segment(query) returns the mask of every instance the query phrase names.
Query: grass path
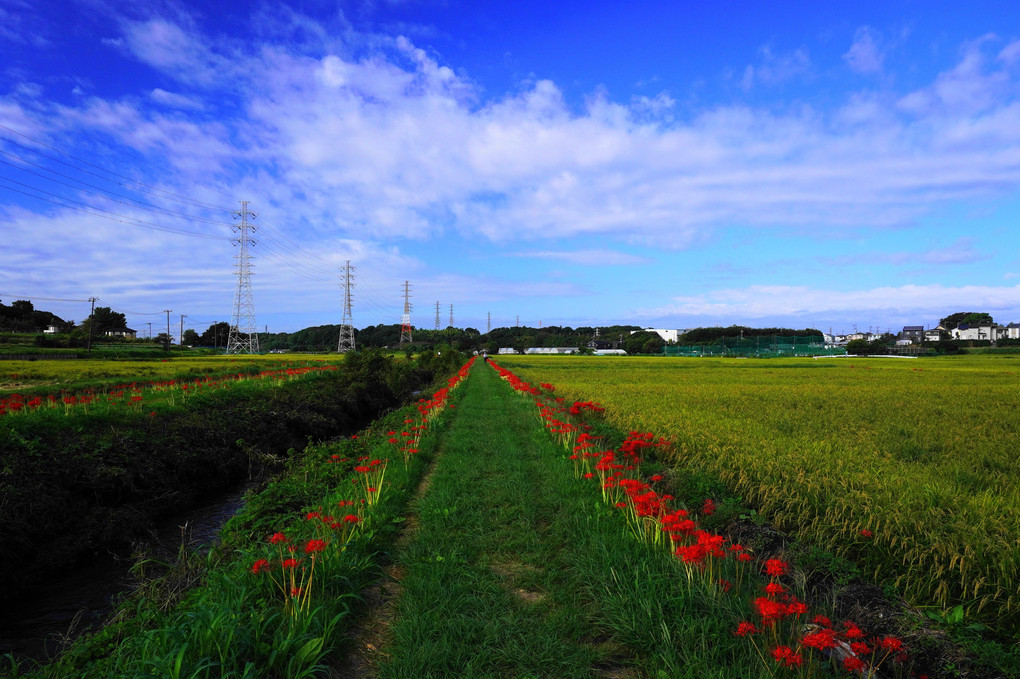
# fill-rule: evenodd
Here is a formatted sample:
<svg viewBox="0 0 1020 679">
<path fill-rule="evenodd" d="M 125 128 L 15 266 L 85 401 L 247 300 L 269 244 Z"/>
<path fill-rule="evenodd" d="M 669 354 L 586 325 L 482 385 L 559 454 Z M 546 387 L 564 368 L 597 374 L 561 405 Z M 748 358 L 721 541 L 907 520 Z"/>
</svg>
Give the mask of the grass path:
<svg viewBox="0 0 1020 679">
<path fill-rule="evenodd" d="M 623 534 L 623 522 L 596 497 L 591 488 L 574 479 L 560 449 L 549 441 L 530 403 L 513 395 L 490 368 L 481 363 L 473 370 L 453 421 L 441 435 L 440 454 L 427 491 L 413 505 L 418 524 L 397 557 L 401 592 L 376 674 L 379 678 L 440 677 L 575 677 L 758 676 L 758 670 L 709 639 L 727 636 L 733 625 L 725 614 L 699 618 L 703 604 L 671 590 L 669 583 L 678 573 L 669 559 L 646 551 Z"/>
</svg>

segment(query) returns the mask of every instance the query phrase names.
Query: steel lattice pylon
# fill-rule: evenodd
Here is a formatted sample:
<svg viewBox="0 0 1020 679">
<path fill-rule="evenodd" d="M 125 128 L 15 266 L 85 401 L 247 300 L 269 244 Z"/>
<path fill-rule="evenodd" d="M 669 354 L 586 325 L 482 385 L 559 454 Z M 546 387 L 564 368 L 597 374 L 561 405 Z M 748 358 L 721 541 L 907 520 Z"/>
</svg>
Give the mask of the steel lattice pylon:
<svg viewBox="0 0 1020 679">
<path fill-rule="evenodd" d="M 248 221 L 249 216 L 254 219 L 255 215 L 248 210 L 248 201 L 241 201 L 241 210 L 234 213 L 235 219 L 240 218 L 241 223 L 232 227 L 234 231 L 239 233 L 239 237 L 231 241 L 240 248 L 235 256 L 236 262 L 235 267 L 238 277 L 238 284 L 235 294 L 232 321 L 228 338 L 226 353 L 244 353 L 255 354 L 260 352 L 258 338 L 251 281 L 252 269 L 248 248 L 256 243 L 250 236 L 248 232 L 254 232 L 257 228 Z"/>
<path fill-rule="evenodd" d="M 347 353 L 355 350 L 355 342 L 352 315 L 352 302 L 351 289 L 354 285 L 354 271 L 356 267 L 351 266 L 350 260 L 347 260 L 341 275 L 344 291 L 343 314 L 340 327 L 338 346 L 338 353 Z"/>
<path fill-rule="evenodd" d="M 401 319 L 402 323 L 399 344 L 412 343 L 412 328 L 410 322 L 410 312 L 412 307 L 410 303 L 410 296 L 409 281 L 405 281 L 404 288 L 404 310 Z"/>
</svg>

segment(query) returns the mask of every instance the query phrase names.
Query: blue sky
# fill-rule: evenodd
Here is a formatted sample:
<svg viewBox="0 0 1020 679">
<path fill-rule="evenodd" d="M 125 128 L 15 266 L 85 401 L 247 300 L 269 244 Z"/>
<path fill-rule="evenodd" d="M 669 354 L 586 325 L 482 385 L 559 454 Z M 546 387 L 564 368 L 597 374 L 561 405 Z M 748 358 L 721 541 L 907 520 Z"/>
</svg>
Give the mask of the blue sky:
<svg viewBox="0 0 1020 679">
<path fill-rule="evenodd" d="M 1000 322 L 1020 321 L 1020 16 L 1010 2 L 750 3 L 643 2 L 639 3 L 398 1 L 221 2 L 0 1 L 0 300 L 35 299 L 38 307 L 81 321 L 90 295 L 128 316 L 129 325 L 144 332 L 165 325 L 165 308 L 197 330 L 230 317 L 236 280 L 231 212 L 247 199 L 257 215 L 253 286 L 258 326 L 282 332 L 341 320 L 339 270 L 347 259 L 355 266 L 354 324 L 399 323 L 404 279 L 411 281 L 414 326 L 433 328 L 437 300 L 445 327 L 452 303 L 456 326 L 539 325 L 629 324 L 681 328 L 720 324 L 894 330 L 906 324 L 932 325 L 956 310 L 988 311 Z"/>
</svg>

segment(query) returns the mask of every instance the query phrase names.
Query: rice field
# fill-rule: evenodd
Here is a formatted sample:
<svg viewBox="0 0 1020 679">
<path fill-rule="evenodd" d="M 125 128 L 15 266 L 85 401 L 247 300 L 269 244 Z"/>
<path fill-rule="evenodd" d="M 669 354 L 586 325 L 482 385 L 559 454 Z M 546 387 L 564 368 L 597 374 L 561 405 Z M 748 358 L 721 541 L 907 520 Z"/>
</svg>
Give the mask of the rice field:
<svg viewBox="0 0 1020 679">
<path fill-rule="evenodd" d="M 561 397 L 601 402 L 610 420 L 623 428 L 654 432 L 673 442 L 669 455 L 677 465 L 716 474 L 738 495 L 777 524 L 872 571 L 878 581 L 896 585 L 915 605 L 946 609 L 962 604 L 966 612 L 1015 632 L 1020 615 L 1020 390 L 1020 361 L 1006 357 L 961 357 L 917 360 L 843 359 L 782 359 L 762 360 L 505 356 L 500 361 L 529 381 L 553 383 Z"/>
<path fill-rule="evenodd" d="M 219 376 L 250 369 L 269 370 L 294 365 L 311 365 L 324 361 L 335 362 L 343 358 L 337 355 L 317 355 L 272 354 L 268 355 L 235 355 L 176 357 L 166 359 L 130 360 L 85 359 L 69 360 L 0 361 L 0 395 L 21 391 L 30 392 L 70 390 L 82 388 L 99 388 L 121 382 L 141 382 L 196 378 L 208 375 Z"/>
</svg>

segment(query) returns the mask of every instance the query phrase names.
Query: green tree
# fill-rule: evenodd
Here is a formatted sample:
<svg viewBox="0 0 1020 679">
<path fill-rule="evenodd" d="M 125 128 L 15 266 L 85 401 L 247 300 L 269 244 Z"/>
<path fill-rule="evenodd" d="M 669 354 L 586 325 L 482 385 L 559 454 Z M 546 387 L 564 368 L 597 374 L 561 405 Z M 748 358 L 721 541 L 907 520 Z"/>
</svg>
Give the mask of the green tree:
<svg viewBox="0 0 1020 679">
<path fill-rule="evenodd" d="M 214 347 L 225 347 L 229 338 L 230 324 L 226 322 L 212 323 L 200 336 L 198 344 L 201 346 Z"/>
<path fill-rule="evenodd" d="M 847 343 L 846 348 L 848 354 L 857 355 L 867 354 L 871 352 L 871 343 L 863 339 L 855 339 Z"/>
<path fill-rule="evenodd" d="M 112 311 L 111 307 L 96 307 L 93 312 L 83 323 L 82 327 L 87 335 L 91 325 L 92 337 L 98 337 L 108 330 L 121 329 L 126 327 L 126 319 L 125 314 Z"/>
<path fill-rule="evenodd" d="M 994 323 L 993 317 L 989 314 L 985 312 L 958 312 L 941 319 L 939 324 L 948 330 L 952 330 L 960 325 L 989 324 Z"/>
<path fill-rule="evenodd" d="M 198 333 L 194 330 L 189 328 L 183 332 L 183 344 L 187 346 L 196 346 L 200 344 L 200 337 Z"/>
<path fill-rule="evenodd" d="M 163 332 L 156 336 L 155 341 L 163 346 L 165 350 L 169 351 L 170 344 L 173 344 L 173 337 L 167 333 Z"/>
</svg>

